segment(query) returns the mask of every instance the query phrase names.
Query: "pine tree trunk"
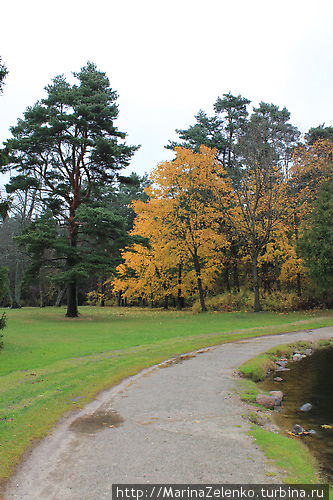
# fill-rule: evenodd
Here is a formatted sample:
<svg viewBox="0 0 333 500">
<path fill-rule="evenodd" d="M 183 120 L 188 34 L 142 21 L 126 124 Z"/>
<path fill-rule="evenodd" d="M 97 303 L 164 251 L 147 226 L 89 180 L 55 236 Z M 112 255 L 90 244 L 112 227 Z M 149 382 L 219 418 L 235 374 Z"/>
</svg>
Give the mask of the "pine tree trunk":
<svg viewBox="0 0 333 500">
<path fill-rule="evenodd" d="M 262 310 L 260 302 L 259 287 L 258 265 L 258 257 L 259 256 L 255 255 L 252 258 L 252 273 L 253 281 L 254 301 L 254 310 L 255 312 L 259 312 Z"/>
<path fill-rule="evenodd" d="M 67 286 L 67 308 L 66 317 L 73 318 L 78 317 L 78 312 L 77 289 L 77 278 L 72 278 L 69 282 Z M 76 263 L 75 249 L 76 251 L 77 242 L 78 228 L 74 220 L 75 212 L 76 211 L 72 210 L 70 215 L 69 230 L 69 237 L 71 249 L 73 253 L 67 260 L 67 266 L 70 271 L 73 268 L 77 262 Z"/>
<path fill-rule="evenodd" d="M 76 280 L 72 280 L 68 285 L 67 292 L 67 310 L 66 317 L 68 317 L 73 318 L 78 317 L 77 296 L 77 285 Z"/>
</svg>

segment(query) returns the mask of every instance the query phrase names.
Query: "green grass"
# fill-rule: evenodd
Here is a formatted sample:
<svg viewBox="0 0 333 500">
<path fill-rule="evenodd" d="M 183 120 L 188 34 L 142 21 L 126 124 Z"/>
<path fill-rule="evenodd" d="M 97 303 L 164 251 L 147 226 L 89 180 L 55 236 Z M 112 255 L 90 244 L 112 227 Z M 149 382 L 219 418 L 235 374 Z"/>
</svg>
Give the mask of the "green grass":
<svg viewBox="0 0 333 500">
<path fill-rule="evenodd" d="M 240 373 L 245 377 L 254 381 L 255 382 L 259 382 L 265 379 L 267 375 L 267 371 L 275 367 L 274 361 L 282 357 L 289 358 L 295 350 L 303 350 L 307 348 L 314 347 L 311 342 L 303 341 L 299 341 L 292 344 L 286 345 L 278 345 L 263 353 L 243 363 L 239 368 Z M 322 348 L 322 346 L 328 346 L 331 342 L 329 339 L 324 341 L 320 341 L 316 344 L 316 348 Z"/>
<path fill-rule="evenodd" d="M 303 443 L 295 439 L 291 439 L 285 436 L 267 431 L 257 426 L 253 426 L 251 433 L 264 452 L 268 459 L 272 460 L 285 474 L 283 479 L 285 483 L 298 484 L 317 484 L 320 482 L 317 472 L 317 464 L 309 451 Z"/>
<path fill-rule="evenodd" d="M 255 404 L 257 406 L 261 406 L 256 404 L 256 395 L 264 393 L 258 387 L 254 381 L 247 379 L 242 379 L 238 381 L 238 387 L 237 391 L 240 397 L 243 401 Z"/>
<path fill-rule="evenodd" d="M 81 316 L 77 319 L 64 318 L 64 309 L 49 308 L 41 309 L 28 308 L 7 311 L 8 326 L 4 332 L 5 348 L 0 354 L 0 479 L 8 477 L 22 455 L 35 439 L 42 438 L 64 413 L 83 406 L 97 393 L 144 368 L 176 355 L 203 347 L 259 335 L 263 335 L 333 325 L 333 312 L 299 313 L 282 314 L 274 313 L 209 313 L 197 315 L 187 312 L 108 308 L 103 309 L 87 307 L 81 309 Z"/>
</svg>

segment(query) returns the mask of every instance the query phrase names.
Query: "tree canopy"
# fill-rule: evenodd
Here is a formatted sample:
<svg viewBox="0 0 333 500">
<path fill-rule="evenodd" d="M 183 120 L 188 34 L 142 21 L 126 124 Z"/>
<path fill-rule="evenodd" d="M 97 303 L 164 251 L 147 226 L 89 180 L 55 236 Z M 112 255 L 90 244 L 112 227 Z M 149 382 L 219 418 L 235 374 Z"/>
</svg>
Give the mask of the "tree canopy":
<svg viewBox="0 0 333 500">
<path fill-rule="evenodd" d="M 13 138 L 6 141 L 6 148 L 10 156 L 10 162 L 3 170 L 17 171 L 17 176 L 11 179 L 9 186 L 13 190 L 20 188 L 23 180 L 33 190 L 37 191 L 47 220 L 56 220 L 66 232 L 59 234 L 63 243 L 55 248 L 56 239 L 43 236 L 42 242 L 46 249 L 51 248 L 62 254 L 53 257 L 63 260 L 65 265 L 60 277 L 67 285 L 68 294 L 67 315 L 74 318 L 77 314 L 77 280 L 94 269 L 99 272 L 105 255 L 111 244 L 106 247 L 101 243 L 108 235 L 111 241 L 118 237 L 118 229 L 121 223 L 114 215 L 104 208 L 91 203 L 92 193 L 95 186 L 122 182 L 126 180 L 118 172 L 127 165 L 137 147 L 127 145 L 124 141 L 126 134 L 118 130 L 114 123 L 118 115 L 117 94 L 111 87 L 106 75 L 90 62 L 77 73 L 73 73 L 77 83 L 71 84 L 61 75 L 54 78 L 51 84 L 46 87 L 46 97 L 27 109 L 23 119 L 19 119 L 17 125 L 11 128 Z M 95 255 L 83 250 L 86 244 L 85 236 L 94 241 Z M 29 230 L 30 239 L 34 233 Z M 23 240 L 28 243 L 26 234 Z"/>
</svg>

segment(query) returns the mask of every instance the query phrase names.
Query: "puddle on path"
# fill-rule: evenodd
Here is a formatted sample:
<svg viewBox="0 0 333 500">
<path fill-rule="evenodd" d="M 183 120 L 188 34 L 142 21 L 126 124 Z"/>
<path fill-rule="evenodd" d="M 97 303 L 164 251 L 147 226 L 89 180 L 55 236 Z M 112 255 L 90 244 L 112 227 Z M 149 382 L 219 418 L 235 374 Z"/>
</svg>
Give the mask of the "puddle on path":
<svg viewBox="0 0 333 500">
<path fill-rule="evenodd" d="M 69 428 L 74 431 L 80 433 L 87 434 L 91 434 L 107 428 L 111 428 L 118 427 L 124 422 L 124 418 L 120 414 L 114 410 L 109 410 L 107 411 L 100 411 L 89 415 L 85 415 L 76 419 L 76 420 L 72 422 Z"/>
</svg>

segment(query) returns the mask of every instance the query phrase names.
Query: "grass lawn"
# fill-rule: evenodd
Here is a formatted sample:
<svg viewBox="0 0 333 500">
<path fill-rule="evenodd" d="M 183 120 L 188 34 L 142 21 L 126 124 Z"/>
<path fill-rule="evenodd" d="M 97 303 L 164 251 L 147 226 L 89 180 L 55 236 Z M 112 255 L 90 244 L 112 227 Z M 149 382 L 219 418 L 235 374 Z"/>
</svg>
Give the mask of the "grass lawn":
<svg viewBox="0 0 333 500">
<path fill-rule="evenodd" d="M 59 418 L 66 412 L 85 405 L 98 392 L 137 372 L 141 369 L 176 355 L 203 347 L 248 337 L 333 325 L 333 313 L 325 311 L 318 312 L 282 314 L 274 313 L 209 313 L 194 315 L 190 312 L 165 311 L 115 308 L 97 308 L 85 307 L 80 309 L 81 314 L 78 319 L 64 318 L 65 310 L 58 308 L 27 308 L 7 311 L 8 325 L 4 331 L 5 348 L 0 354 L 0 480 L 9 476 L 11 472 L 33 440 L 44 436 Z"/>
</svg>

